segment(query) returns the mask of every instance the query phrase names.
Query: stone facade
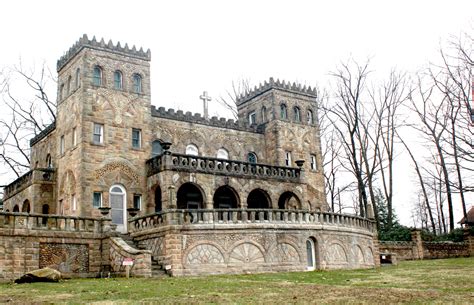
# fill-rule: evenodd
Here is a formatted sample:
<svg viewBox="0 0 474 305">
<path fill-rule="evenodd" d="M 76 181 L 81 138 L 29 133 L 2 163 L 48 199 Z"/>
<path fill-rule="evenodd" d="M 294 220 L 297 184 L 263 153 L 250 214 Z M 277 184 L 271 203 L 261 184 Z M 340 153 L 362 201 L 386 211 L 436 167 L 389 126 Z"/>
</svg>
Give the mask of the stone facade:
<svg viewBox="0 0 474 305">
<path fill-rule="evenodd" d="M 122 234 L 131 232 L 139 247 L 152 251 L 153 259 L 176 275 L 243 271 L 302 270 L 307 269 L 308 257 L 312 257 L 314 268 L 350 268 L 374 266 L 377 249 L 372 243 L 373 229 L 370 221 L 328 213 L 324 190 L 317 96 L 314 89 L 271 79 L 237 98 L 238 121 L 181 112 L 151 105 L 150 71 L 151 52 L 114 44 L 83 36 L 58 62 L 57 120 L 31 141 L 31 171 L 5 188 L 4 211 L 47 214 L 84 219 L 101 219 L 101 208 L 110 208 L 111 221 Z M 79 263 L 87 260 L 83 246 L 75 241 L 63 246 L 47 240 L 37 246 L 48 265 L 61 266 L 49 253 L 55 250 L 75 262 L 71 270 L 86 270 Z M 188 217 L 193 225 L 174 228 L 169 223 L 153 230 L 162 233 L 136 232 L 136 219 L 147 220 L 150 214 L 164 218 L 169 213 Z M 121 257 L 135 253 L 111 239 L 112 246 L 107 260 L 118 274 L 124 270 L 114 262 Z M 148 268 L 151 258 L 142 252 L 137 274 L 149 276 Z M 198 217 L 207 217 L 213 210 L 213 225 L 194 225 Z M 226 224 L 224 220 L 237 215 L 243 217 Z M 84 255 L 70 256 L 73 249 Z M 95 265 L 90 263 L 86 268 L 95 271 Z M 342 223 L 332 223 L 329 219 L 340 219 Z M 303 217 L 299 223 L 291 217 Z M 221 219 L 225 225 L 216 227 Z"/>
</svg>

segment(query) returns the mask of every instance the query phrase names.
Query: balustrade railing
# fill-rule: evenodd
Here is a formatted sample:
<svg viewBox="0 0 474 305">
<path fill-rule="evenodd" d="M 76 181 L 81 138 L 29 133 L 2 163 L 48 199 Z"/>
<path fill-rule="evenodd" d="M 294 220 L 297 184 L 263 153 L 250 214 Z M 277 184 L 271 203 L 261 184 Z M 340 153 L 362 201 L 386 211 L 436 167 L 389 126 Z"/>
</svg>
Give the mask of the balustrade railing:
<svg viewBox="0 0 474 305">
<path fill-rule="evenodd" d="M 297 224 L 303 226 L 309 224 L 321 224 L 362 229 L 372 232 L 374 230 L 372 221 L 358 216 L 329 213 L 298 210 L 258 209 L 199 209 L 193 210 L 168 210 L 153 214 L 132 218 L 129 222 L 129 231 L 135 232 L 157 228 L 168 225 L 191 225 L 208 224 L 219 225 L 278 224 Z"/>
<path fill-rule="evenodd" d="M 172 153 L 168 155 L 160 155 L 148 160 L 146 163 L 148 177 L 166 169 L 166 165 L 165 158 L 170 158 L 169 169 L 191 172 L 210 173 L 208 174 L 218 175 L 267 178 L 298 182 L 300 178 L 301 168 L 275 166 L 264 164 L 252 163 L 240 161 L 213 158 Z"/>
<path fill-rule="evenodd" d="M 5 194 L 5 199 L 10 197 L 19 191 L 30 185 L 34 182 L 51 182 L 55 181 L 55 170 L 48 168 L 40 168 L 31 170 L 8 185 L 4 188 Z"/>
<path fill-rule="evenodd" d="M 19 229 L 42 230 L 60 231 L 83 232 L 90 232 L 99 233 L 103 231 L 103 222 L 109 219 L 104 218 L 97 218 L 83 217 L 69 216 L 45 214 L 16 213 L 6 212 L 0 212 L 0 229 L 4 228 L 9 229 Z"/>
</svg>

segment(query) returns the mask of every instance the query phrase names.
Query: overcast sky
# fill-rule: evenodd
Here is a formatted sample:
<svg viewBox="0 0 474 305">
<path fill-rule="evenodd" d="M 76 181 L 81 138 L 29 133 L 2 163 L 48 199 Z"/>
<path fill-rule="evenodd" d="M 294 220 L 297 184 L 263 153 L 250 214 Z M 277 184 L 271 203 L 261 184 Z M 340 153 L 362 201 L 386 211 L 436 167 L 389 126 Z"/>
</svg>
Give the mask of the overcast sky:
<svg viewBox="0 0 474 305">
<path fill-rule="evenodd" d="M 198 97 L 206 89 L 212 97 L 223 96 L 233 82 L 246 77 L 255 84 L 272 77 L 314 85 L 325 86 L 329 73 L 341 61 L 351 56 L 359 60 L 372 59 L 372 70 L 381 75 L 394 66 L 402 70 L 414 71 L 435 58 L 440 45 L 450 37 L 473 29 L 474 1 L 348 1 L 248 1 L 244 0 L 234 1 L 89 1 L 27 1 L 2 1 L 0 24 L 1 33 L 0 67 L 17 64 L 20 57 L 25 65 L 40 65 L 44 61 L 55 72 L 56 60 L 84 33 L 95 37 L 152 49 L 152 104 L 195 112 L 202 112 L 202 105 Z M 410 197 L 403 198 L 399 213 L 405 214 Z M 210 103 L 210 115 L 222 113 L 214 102 Z"/>
</svg>

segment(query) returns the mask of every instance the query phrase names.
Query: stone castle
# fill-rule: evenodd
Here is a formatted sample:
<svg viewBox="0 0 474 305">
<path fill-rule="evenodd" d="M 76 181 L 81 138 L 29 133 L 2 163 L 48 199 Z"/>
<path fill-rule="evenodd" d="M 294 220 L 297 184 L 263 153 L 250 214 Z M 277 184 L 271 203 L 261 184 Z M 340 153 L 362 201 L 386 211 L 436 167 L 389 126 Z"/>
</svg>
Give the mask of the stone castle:
<svg viewBox="0 0 474 305">
<path fill-rule="evenodd" d="M 85 34 L 57 63 L 58 91 L 56 121 L 31 140 L 31 170 L 5 188 L 4 211 L 0 215 L 0 262 L 4 262 L 3 277 L 15 272 L 15 266 L 26 270 L 42 266 L 52 266 L 64 272 L 93 275 L 108 268 L 116 272 L 123 272 L 122 262 L 124 257 L 132 257 L 136 262 L 132 270 L 137 275 L 152 276 L 154 266 L 174 275 L 247 272 L 280 271 L 367 267 L 376 266 L 377 249 L 372 221 L 359 217 L 329 213 L 325 198 L 316 90 L 270 79 L 237 99 L 238 121 L 202 115 L 151 106 L 150 52 L 88 38 Z M 15 254 L 9 253 L 10 242 L 18 242 L 25 252 Z M 28 263 L 14 262 L 31 252 Z M 62 253 L 54 258 L 51 252 Z"/>
</svg>

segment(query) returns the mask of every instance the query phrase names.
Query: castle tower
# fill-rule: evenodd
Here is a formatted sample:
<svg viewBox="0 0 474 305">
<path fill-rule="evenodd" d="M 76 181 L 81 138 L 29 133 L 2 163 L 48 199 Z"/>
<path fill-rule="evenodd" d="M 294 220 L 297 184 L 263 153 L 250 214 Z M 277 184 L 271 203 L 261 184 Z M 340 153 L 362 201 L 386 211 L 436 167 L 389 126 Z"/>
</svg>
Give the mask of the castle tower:
<svg viewBox="0 0 474 305">
<path fill-rule="evenodd" d="M 324 179 L 322 169 L 322 158 L 319 126 L 317 113 L 318 109 L 316 90 L 310 87 L 302 86 L 295 83 L 291 84 L 270 78 L 269 82 L 264 83 L 237 99 L 238 119 L 246 121 L 251 125 L 255 124 L 264 129 L 266 153 L 264 157 L 267 163 L 283 166 L 296 167 L 295 161 L 304 160 L 305 179 L 307 184 L 307 198 L 316 198 L 316 201 L 303 203 L 307 208 L 319 210 L 327 210 L 324 188 Z"/>
<path fill-rule="evenodd" d="M 57 150 L 56 159 L 58 191 L 57 196 L 59 213 L 82 216 L 99 216 L 98 206 L 112 207 L 111 215 L 119 230 L 126 230 L 127 209 L 146 200 L 146 179 L 142 165 L 150 154 L 150 63 L 151 55 L 150 51 L 137 50 L 134 45 L 131 49 L 126 43 L 123 48 L 119 43 L 115 45 L 111 42 L 97 41 L 95 37 L 91 40 L 84 34 L 57 63 L 58 79 L 58 106 L 56 124 Z"/>
</svg>

